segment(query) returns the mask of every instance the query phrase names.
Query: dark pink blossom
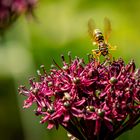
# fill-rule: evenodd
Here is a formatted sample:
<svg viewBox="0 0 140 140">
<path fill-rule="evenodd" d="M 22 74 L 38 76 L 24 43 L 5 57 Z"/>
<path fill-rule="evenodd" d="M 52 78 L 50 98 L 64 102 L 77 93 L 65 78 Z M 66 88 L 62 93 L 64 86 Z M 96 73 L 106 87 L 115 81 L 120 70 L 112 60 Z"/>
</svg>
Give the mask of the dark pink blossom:
<svg viewBox="0 0 140 140">
<path fill-rule="evenodd" d="M 5 32 L 3 31 L 8 28 L 21 14 L 23 14 L 27 13 L 27 15 L 29 15 L 33 14 L 33 10 L 37 2 L 37 0 L 0 0 L 0 28 L 1 32 Z"/>
<path fill-rule="evenodd" d="M 34 103 L 37 105 L 36 110 L 36 115 L 42 116 L 41 123 L 48 123 L 48 129 L 54 128 L 54 125 L 57 129 L 59 125 L 63 126 L 67 131 L 75 137 L 80 140 L 113 140 L 124 132 L 131 129 L 140 122 L 139 120 L 140 116 L 140 70 L 136 68 L 134 60 L 127 64 L 126 65 L 122 59 L 115 60 L 111 62 L 106 61 L 102 63 L 98 63 L 93 59 L 91 57 L 87 63 L 84 60 L 77 57 L 73 60 L 69 54 L 69 63 L 66 62 L 64 56 L 62 56 L 62 60 L 63 66 L 61 67 L 54 61 L 56 68 L 54 67 L 51 69 L 49 74 L 46 73 L 44 66 L 42 66 L 43 74 L 38 71 L 38 73 L 40 80 L 30 79 L 30 84 L 31 88 L 27 89 L 23 86 L 19 87 L 19 92 L 28 98 L 24 102 L 24 108 L 28 108 Z"/>
</svg>

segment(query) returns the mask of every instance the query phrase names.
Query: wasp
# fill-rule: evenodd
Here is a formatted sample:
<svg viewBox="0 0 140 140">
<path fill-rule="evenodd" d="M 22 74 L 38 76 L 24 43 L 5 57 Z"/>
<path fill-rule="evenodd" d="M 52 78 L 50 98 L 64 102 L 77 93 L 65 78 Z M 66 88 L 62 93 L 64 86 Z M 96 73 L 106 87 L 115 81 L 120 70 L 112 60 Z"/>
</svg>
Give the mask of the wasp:
<svg viewBox="0 0 140 140">
<path fill-rule="evenodd" d="M 98 47 L 98 49 L 96 49 L 92 50 L 94 58 L 97 58 L 99 62 L 99 59 L 101 55 L 105 57 L 107 59 L 111 59 L 112 57 L 111 53 L 110 55 L 110 50 L 115 50 L 116 48 L 116 46 L 112 47 L 108 42 L 109 37 L 112 29 L 111 28 L 111 24 L 109 19 L 108 18 L 104 18 L 104 36 L 100 29 L 96 29 L 95 26 L 94 22 L 91 18 L 88 22 L 88 32 L 92 40 L 93 45 L 97 45 Z"/>
</svg>

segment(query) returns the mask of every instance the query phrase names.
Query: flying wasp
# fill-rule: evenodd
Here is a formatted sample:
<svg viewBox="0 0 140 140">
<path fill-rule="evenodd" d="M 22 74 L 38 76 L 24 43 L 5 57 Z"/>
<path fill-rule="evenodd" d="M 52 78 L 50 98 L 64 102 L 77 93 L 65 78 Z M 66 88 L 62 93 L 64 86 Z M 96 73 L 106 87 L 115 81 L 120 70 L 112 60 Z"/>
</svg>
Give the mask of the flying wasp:
<svg viewBox="0 0 140 140">
<path fill-rule="evenodd" d="M 96 49 L 92 50 L 94 58 L 97 58 L 98 60 L 98 62 L 101 55 L 105 57 L 107 59 L 111 59 L 112 57 L 112 56 L 109 51 L 111 50 L 115 50 L 116 48 L 116 46 L 112 47 L 108 42 L 109 37 L 112 29 L 111 28 L 111 24 L 109 19 L 108 18 L 104 18 L 104 36 L 103 33 L 99 30 L 101 29 L 96 29 L 95 26 L 94 22 L 91 18 L 88 22 L 88 32 L 92 40 L 93 44 L 93 45 L 97 45 L 98 47 L 98 49 Z"/>
</svg>

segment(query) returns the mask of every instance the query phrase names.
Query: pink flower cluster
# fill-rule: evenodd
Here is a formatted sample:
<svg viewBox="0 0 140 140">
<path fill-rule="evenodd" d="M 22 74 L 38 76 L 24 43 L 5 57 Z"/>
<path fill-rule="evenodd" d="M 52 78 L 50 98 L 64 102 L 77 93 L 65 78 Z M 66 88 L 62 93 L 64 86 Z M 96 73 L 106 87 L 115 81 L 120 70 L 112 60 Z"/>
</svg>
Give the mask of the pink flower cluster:
<svg viewBox="0 0 140 140">
<path fill-rule="evenodd" d="M 115 60 L 111 62 L 106 61 L 102 63 L 100 63 L 90 58 L 88 63 L 84 62 L 84 60 L 77 57 L 73 60 L 69 54 L 69 63 L 66 62 L 64 56 L 62 56 L 62 61 L 63 65 L 61 68 L 54 60 L 54 62 L 57 67 L 53 67 L 48 75 L 43 66 L 42 65 L 43 73 L 42 75 L 39 71 L 38 73 L 40 80 L 30 79 L 30 88 L 28 89 L 24 86 L 19 86 L 19 93 L 28 97 L 24 102 L 24 108 L 29 108 L 34 102 L 37 106 L 35 110 L 36 114 L 42 116 L 41 123 L 46 123 L 48 124 L 47 128 L 50 129 L 54 127 L 54 125 L 57 129 L 59 125 L 63 126 L 66 130 L 79 140 L 113 140 L 124 132 L 131 129 L 140 122 L 139 117 L 140 119 L 140 70 L 135 68 L 135 64 L 132 60 L 127 66 L 122 59 Z"/>
<path fill-rule="evenodd" d="M 22 13 L 26 13 L 31 14 L 34 7 L 37 2 L 37 0 L 0 0 L 0 30 L 4 30 L 12 24 Z"/>
</svg>

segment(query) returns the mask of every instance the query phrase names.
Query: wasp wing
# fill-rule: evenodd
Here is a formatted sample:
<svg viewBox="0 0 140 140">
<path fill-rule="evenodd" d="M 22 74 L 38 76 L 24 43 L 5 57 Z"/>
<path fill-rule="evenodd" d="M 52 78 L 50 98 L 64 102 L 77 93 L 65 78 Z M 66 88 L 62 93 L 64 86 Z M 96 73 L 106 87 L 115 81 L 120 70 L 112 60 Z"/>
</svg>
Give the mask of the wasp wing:
<svg viewBox="0 0 140 140">
<path fill-rule="evenodd" d="M 93 19 L 89 19 L 88 24 L 88 31 L 89 35 L 91 38 L 94 44 L 95 41 L 94 38 L 95 33 L 94 35 L 95 25 L 95 23 Z"/>
<path fill-rule="evenodd" d="M 106 17 L 104 19 L 104 35 L 106 43 L 108 43 L 108 40 L 110 36 L 112 29 L 111 28 L 111 24 L 110 20 Z"/>
</svg>

